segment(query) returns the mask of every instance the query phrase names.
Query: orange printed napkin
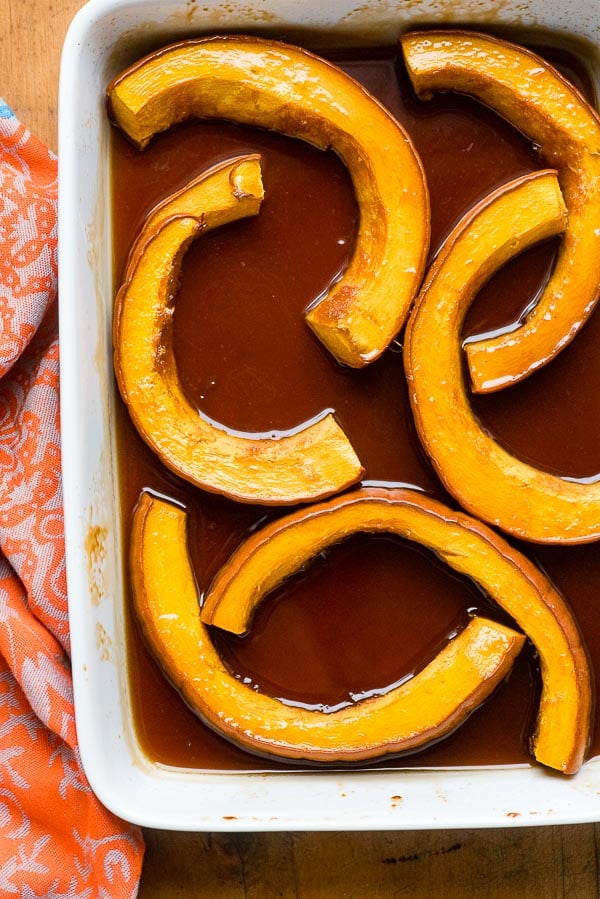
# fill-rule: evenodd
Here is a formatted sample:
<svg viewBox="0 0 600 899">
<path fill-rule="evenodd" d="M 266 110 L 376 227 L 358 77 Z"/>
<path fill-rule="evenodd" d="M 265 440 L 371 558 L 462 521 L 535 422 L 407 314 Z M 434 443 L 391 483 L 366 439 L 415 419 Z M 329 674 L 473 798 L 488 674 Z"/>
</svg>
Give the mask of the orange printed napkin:
<svg viewBox="0 0 600 899">
<path fill-rule="evenodd" d="M 119 898 L 136 896 L 144 847 L 139 830 L 120 821 L 103 807 L 91 791 L 80 765 L 73 706 L 65 573 L 59 432 L 56 229 L 57 159 L 18 122 L 8 107 L 0 101 L 0 696 L 0 896 Z"/>
</svg>

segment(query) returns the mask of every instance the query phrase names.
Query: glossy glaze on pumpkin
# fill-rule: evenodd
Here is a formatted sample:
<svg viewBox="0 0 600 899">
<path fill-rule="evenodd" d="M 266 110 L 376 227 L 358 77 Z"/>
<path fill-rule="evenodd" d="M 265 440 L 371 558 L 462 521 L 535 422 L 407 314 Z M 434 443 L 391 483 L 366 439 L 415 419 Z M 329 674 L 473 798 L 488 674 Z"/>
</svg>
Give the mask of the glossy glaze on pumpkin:
<svg viewBox="0 0 600 899">
<path fill-rule="evenodd" d="M 429 270 L 406 328 L 404 358 L 414 419 L 423 446 L 445 486 L 464 509 L 511 535 L 534 542 L 565 545 L 574 543 L 597 542 L 600 537 L 600 483 L 579 483 L 550 474 L 522 461 L 499 445 L 473 414 L 463 376 L 460 337 L 466 312 L 481 286 L 513 256 L 545 238 L 565 233 L 568 217 L 556 172 L 545 170 L 509 182 L 480 202 L 457 224 Z M 461 434 L 457 445 L 454 441 L 454 433 Z"/>
<path fill-rule="evenodd" d="M 465 348 L 474 390 L 481 392 L 493 391 L 515 384 L 553 359 L 577 335 L 600 298 L 600 272 L 596 263 L 600 250 L 600 118 L 576 89 L 538 55 L 511 43 L 483 34 L 465 31 L 428 31 L 409 34 L 400 39 L 412 85 L 419 96 L 426 98 L 438 90 L 454 90 L 474 96 L 504 117 L 531 140 L 544 163 L 556 169 L 568 212 L 568 218 L 553 270 L 534 307 L 524 310 L 516 327 L 469 342 Z"/>
<path fill-rule="evenodd" d="M 430 549 L 452 570 L 468 577 L 501 609 L 508 613 L 531 642 L 539 658 L 542 689 L 532 746 L 533 756 L 545 765 L 571 775 L 580 768 L 588 746 L 593 697 L 588 659 L 575 621 L 566 603 L 542 572 L 483 522 L 431 500 L 419 490 L 387 487 L 364 487 L 277 519 L 249 536 L 219 571 L 204 597 L 201 617 L 204 622 L 238 634 L 250 633 L 254 612 L 274 589 L 328 548 L 358 533 L 390 533 Z M 458 670 L 448 677 L 448 688 L 458 689 L 462 676 Z M 429 700 L 432 714 L 437 714 L 435 701 Z M 427 714 L 419 722 L 427 730 Z M 365 720 L 365 734 L 369 734 L 369 721 Z M 400 703 L 397 714 L 405 709 Z"/>
<path fill-rule="evenodd" d="M 358 220 L 348 175 L 337 159 L 277 136 L 214 123 L 194 123 L 165 134 L 141 155 L 115 135 L 116 265 L 120 275 L 129 240 L 153 204 L 207 164 L 239 152 L 260 152 L 265 160 L 264 185 L 274 198 L 259 219 L 207 237 L 186 258 L 174 330 L 175 351 L 187 395 L 207 414 L 243 430 L 293 427 L 321 408 L 333 408 L 373 480 L 414 483 L 442 500 L 447 498 L 419 448 L 411 418 L 400 356 L 393 348 L 368 370 L 355 373 L 337 367 L 306 327 L 302 313 L 347 263 Z M 335 548 L 258 611 L 250 640 L 216 635 L 219 650 L 239 677 L 293 703 L 334 706 L 397 680 L 433 656 L 473 609 L 497 618 L 497 613 L 468 581 L 448 576 L 433 556 L 384 537 L 364 537 Z M 412 97 L 394 56 L 373 54 L 348 63 L 349 70 L 368 85 L 408 127 L 424 162 L 432 196 L 432 249 L 437 247 L 463 212 L 490 189 L 537 166 L 529 145 L 489 111 L 464 98 L 449 97 L 422 104 Z M 595 315 L 559 361 L 514 390 L 475 400 L 477 411 L 500 440 L 530 462 L 565 476 L 586 477 L 600 470 L 600 455 L 587 423 L 596 415 L 593 386 L 600 385 L 600 322 Z M 125 521 L 145 486 L 185 502 L 190 510 L 194 564 L 204 588 L 243 537 L 265 520 L 265 510 L 241 506 L 189 490 L 157 465 L 122 415 L 119 425 Z M 132 627 L 130 645 L 138 733 L 149 756 L 169 764 L 248 769 L 270 766 L 219 739 L 196 719 L 161 676 Z M 526 761 L 538 691 L 535 660 L 522 655 L 507 684 L 452 737 L 401 762 L 402 766 Z M 466 323 L 466 334 L 509 324 L 546 278 L 556 248 L 551 244 L 533 250 L 506 267 L 481 294 Z M 595 547 L 539 548 L 532 552 L 567 597 L 583 627 L 590 649 L 597 654 L 594 598 L 600 590 L 600 568 Z M 195 285 L 201 282 L 214 299 L 208 307 L 195 302 Z M 305 190 L 290 193 L 283 185 L 300 184 Z M 368 597 L 368 617 L 361 601 Z"/>
<path fill-rule="evenodd" d="M 330 711 L 294 706 L 256 690 L 235 676 L 220 657 L 201 618 L 195 574 L 188 553 L 186 511 L 177 505 L 144 491 L 134 513 L 130 557 L 133 600 L 137 618 L 147 642 L 166 675 L 195 712 L 209 726 L 241 748 L 266 756 L 317 763 L 352 763 L 412 752 L 444 737 L 461 725 L 507 676 L 526 639 L 523 633 L 476 615 L 414 676 L 357 702 Z M 395 517 L 417 522 L 422 512 L 417 491 L 378 491 L 393 495 Z M 426 518 L 434 518 L 454 550 L 454 522 L 444 522 L 445 508 L 426 504 Z M 367 499 L 352 506 L 360 514 L 375 498 L 375 492 L 362 489 L 351 495 Z M 527 575 L 522 576 L 515 592 L 532 590 Z M 560 767 L 568 773 L 581 759 L 581 752 Z M 552 723 L 566 725 L 567 734 L 572 730 L 570 710 L 566 721 Z M 574 742 L 585 748 L 587 731 Z M 498 551 L 493 560 L 501 566 L 506 560 Z M 534 587 L 532 601 L 543 599 Z M 344 504 L 343 497 L 329 505 Z M 312 519 L 310 511 L 302 518 Z"/>
<path fill-rule="evenodd" d="M 179 42 L 149 55 L 118 76 L 108 87 L 107 96 L 112 117 L 127 136 L 143 150 L 154 135 L 192 117 L 215 118 L 266 129 L 300 139 L 323 150 L 332 149 L 348 167 L 359 209 L 359 224 L 349 263 L 342 274 L 306 310 L 306 321 L 338 361 L 360 368 L 380 356 L 404 323 L 422 277 L 429 246 L 430 230 L 429 199 L 421 163 L 405 130 L 363 87 L 335 66 L 305 50 L 280 42 L 246 36 L 226 35 Z"/>
<path fill-rule="evenodd" d="M 132 247 L 122 285 L 116 299 L 113 328 L 114 366 L 121 395 L 140 435 L 166 467 L 185 480 L 205 490 L 243 502 L 283 505 L 309 501 L 338 492 L 359 479 L 362 473 L 360 462 L 330 412 L 292 432 L 260 435 L 228 432 L 222 425 L 205 417 L 188 401 L 182 389 L 173 350 L 172 325 L 182 260 L 190 243 L 214 229 L 258 213 L 263 196 L 259 157 L 248 155 L 212 167 L 152 212 Z"/>
</svg>

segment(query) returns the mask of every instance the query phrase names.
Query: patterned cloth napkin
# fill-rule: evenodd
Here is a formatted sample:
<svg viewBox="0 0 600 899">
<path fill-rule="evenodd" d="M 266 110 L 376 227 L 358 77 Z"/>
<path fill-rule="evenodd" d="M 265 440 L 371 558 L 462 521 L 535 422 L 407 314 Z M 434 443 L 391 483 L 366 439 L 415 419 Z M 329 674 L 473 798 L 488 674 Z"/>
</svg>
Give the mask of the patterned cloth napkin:
<svg viewBox="0 0 600 899">
<path fill-rule="evenodd" d="M 79 760 L 72 694 L 65 572 L 59 433 L 58 346 L 56 296 L 56 225 L 57 159 L 18 122 L 9 108 L 0 101 L 0 784 L 0 896 L 122 899 L 136 896 L 144 847 L 139 830 L 123 823 L 105 809 L 90 790 Z"/>
</svg>

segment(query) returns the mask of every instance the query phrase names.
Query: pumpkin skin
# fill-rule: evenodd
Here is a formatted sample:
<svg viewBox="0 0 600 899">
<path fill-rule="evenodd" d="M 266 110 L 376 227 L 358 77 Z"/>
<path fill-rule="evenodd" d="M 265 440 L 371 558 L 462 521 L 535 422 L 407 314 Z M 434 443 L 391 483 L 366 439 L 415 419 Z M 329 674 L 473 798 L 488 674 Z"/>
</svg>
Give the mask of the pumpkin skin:
<svg viewBox="0 0 600 899">
<path fill-rule="evenodd" d="M 506 626 L 476 616 L 418 675 L 387 692 L 330 713 L 294 707 L 256 691 L 233 676 L 217 654 L 200 614 L 196 583 L 187 551 L 186 514 L 182 508 L 144 492 L 134 514 L 130 560 L 135 611 L 149 647 L 166 674 L 192 708 L 210 727 L 248 751 L 287 759 L 317 763 L 348 763 L 413 751 L 453 731 L 507 674 L 524 641 L 523 635 Z"/>
<path fill-rule="evenodd" d="M 417 542 L 430 549 L 451 568 L 472 578 L 492 599 L 510 615 L 536 648 L 541 666 L 542 691 L 532 749 L 538 762 L 566 773 L 574 773 L 582 763 L 589 740 L 592 699 L 591 673 L 579 630 L 568 606 L 552 584 L 534 565 L 493 530 L 462 512 L 456 512 L 413 489 L 372 487 L 359 489 L 279 519 L 249 537 L 220 570 L 204 599 L 202 614 L 204 621 L 240 634 L 249 629 L 254 609 L 269 591 L 325 548 L 359 531 L 390 532 Z"/>
<path fill-rule="evenodd" d="M 279 42 L 241 36 L 226 36 L 187 41 L 167 47 L 146 57 L 119 76 L 108 88 L 109 107 L 113 120 L 138 147 L 143 148 L 155 134 L 191 117 L 220 118 L 276 131 L 337 153 L 350 172 L 360 212 L 359 229 L 352 259 L 341 277 L 306 314 L 306 321 L 339 362 L 358 368 L 378 358 L 402 326 L 422 279 L 430 238 L 429 200 L 422 165 L 406 132 L 364 88 L 336 67 L 306 51 Z"/>
<path fill-rule="evenodd" d="M 426 100 L 435 91 L 458 91 L 475 97 L 500 114 L 534 142 L 546 164 L 556 170 L 568 212 L 568 219 L 552 274 L 535 306 L 516 327 L 482 339 L 470 339 L 465 345 L 473 391 L 482 393 L 491 392 L 520 381 L 555 357 L 575 336 L 588 318 L 600 294 L 600 118 L 578 91 L 544 60 L 528 50 L 483 34 L 459 31 L 430 31 L 407 34 L 400 39 L 410 79 L 418 96 Z"/>
<path fill-rule="evenodd" d="M 119 388 L 138 432 L 167 468 L 199 487 L 244 502 L 287 504 L 308 501 L 337 492 L 360 478 L 363 469 L 343 431 L 330 413 L 296 431 L 275 437 L 236 434 L 203 416 L 188 401 L 181 387 L 172 346 L 172 313 L 181 258 L 190 242 L 210 229 L 242 217 L 258 213 L 263 194 L 258 156 L 247 156 L 223 163 L 203 174 L 152 212 L 131 251 L 123 285 L 118 292 L 114 320 L 114 365 Z"/>
</svg>

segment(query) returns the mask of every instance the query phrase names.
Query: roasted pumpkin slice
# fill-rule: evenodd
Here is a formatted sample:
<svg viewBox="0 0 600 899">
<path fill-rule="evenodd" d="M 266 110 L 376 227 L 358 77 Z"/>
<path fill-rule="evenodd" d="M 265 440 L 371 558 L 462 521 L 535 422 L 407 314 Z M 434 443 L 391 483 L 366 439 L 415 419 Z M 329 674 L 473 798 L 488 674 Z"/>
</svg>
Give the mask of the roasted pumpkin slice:
<svg viewBox="0 0 600 899">
<path fill-rule="evenodd" d="M 120 390 L 138 432 L 167 467 L 186 480 L 206 490 L 220 493 L 239 501 L 284 504 L 310 500 L 339 491 L 359 478 L 363 470 L 350 444 L 330 413 L 294 432 L 275 437 L 232 433 L 202 415 L 190 404 L 181 388 L 172 346 L 172 319 L 174 298 L 182 256 L 190 242 L 205 231 L 240 217 L 257 214 L 263 194 L 258 158 L 247 157 L 218 165 L 163 207 L 156 209 L 132 250 L 125 278 L 117 297 L 114 324 L 114 366 Z"/>
<path fill-rule="evenodd" d="M 471 513 L 521 539 L 542 543 L 576 544 L 600 539 L 600 482 L 586 483 L 561 478 L 526 464 L 501 447 L 476 418 L 470 406 L 463 377 L 460 335 L 464 316 L 479 287 L 506 261 L 538 240 L 560 232 L 564 225 L 564 208 L 555 174 L 544 171 L 518 179 L 497 191 L 472 210 L 454 230 L 428 274 L 407 328 L 404 357 L 413 414 L 420 440 L 449 492 Z"/>
<path fill-rule="evenodd" d="M 307 323 L 339 361 L 358 368 L 380 355 L 401 327 L 421 281 L 429 243 L 429 201 L 422 166 L 407 134 L 388 112 L 357 83 L 333 65 L 305 51 L 282 43 L 250 37 L 224 36 L 182 42 L 153 53 L 120 75 L 108 88 L 109 105 L 114 122 L 142 149 L 155 134 L 189 117 L 220 118 L 273 130 L 337 153 L 350 171 L 360 212 L 359 230 L 352 258 L 345 273 L 307 313 Z"/>
<path fill-rule="evenodd" d="M 425 99 L 435 91 L 456 91 L 473 95 L 503 116 L 534 142 L 546 164 L 556 169 L 568 211 L 568 221 L 552 274 L 535 307 L 525 314 L 516 327 L 482 339 L 469 340 L 465 347 L 473 388 L 477 392 L 493 391 L 521 380 L 550 360 L 569 343 L 587 319 L 600 294 L 600 119 L 581 95 L 551 66 L 531 51 L 485 35 L 465 32 L 432 31 L 405 35 L 401 40 L 409 75 L 417 94 Z"/>
<path fill-rule="evenodd" d="M 218 574 L 203 603 L 203 621 L 237 633 L 248 631 L 256 605 L 278 584 L 331 544 L 358 532 L 390 532 L 429 547 L 453 569 L 472 578 L 498 605 L 508 612 L 533 643 L 540 657 L 542 692 L 532 752 L 540 763 L 570 774 L 580 767 L 589 739 L 592 689 L 588 662 L 574 618 L 566 604 L 545 576 L 526 558 L 485 525 L 413 490 L 384 488 L 363 488 L 285 517 L 261 529 L 244 542 Z"/>
<path fill-rule="evenodd" d="M 411 751 L 439 739 L 458 726 L 506 675 L 525 638 L 510 628 L 482 618 L 475 618 L 415 677 L 384 694 L 369 698 L 331 713 L 295 707 L 261 693 L 240 682 L 227 669 L 215 649 L 200 616 L 196 583 L 187 552 L 185 510 L 144 492 L 135 513 L 132 533 L 131 566 L 135 611 L 153 654 L 190 706 L 213 728 L 245 749 L 263 754 L 314 762 L 357 762 L 387 754 Z"/>
</svg>

